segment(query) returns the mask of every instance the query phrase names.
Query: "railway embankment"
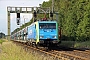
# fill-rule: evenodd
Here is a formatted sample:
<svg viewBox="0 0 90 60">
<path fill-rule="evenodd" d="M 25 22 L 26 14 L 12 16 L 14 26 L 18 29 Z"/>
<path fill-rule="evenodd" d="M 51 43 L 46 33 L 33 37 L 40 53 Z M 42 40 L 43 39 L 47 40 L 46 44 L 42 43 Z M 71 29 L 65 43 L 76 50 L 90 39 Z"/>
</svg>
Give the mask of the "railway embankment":
<svg viewBox="0 0 90 60">
<path fill-rule="evenodd" d="M 73 50 L 67 51 L 69 50 L 58 50 L 56 51 L 54 50 L 47 52 L 44 51 L 40 52 L 35 48 L 36 49 L 31 49 L 31 47 L 29 46 L 27 46 L 21 43 L 17 43 L 10 41 L 6 41 L 8 42 L 3 42 L 1 46 L 0 44 L 1 53 L 0 51 L 0 60 L 52 60 L 59 59 L 57 60 L 64 59 L 62 60 L 67 59 L 73 59 L 73 58 L 77 60 L 77 59 L 81 59 L 81 60 L 85 59 L 88 60 L 88 59 L 90 56 L 90 54 L 87 52 L 90 52 L 90 50 L 86 51 Z M 83 55 L 85 55 L 84 57 L 83 59 Z M 54 56 L 56 57 L 53 57 Z"/>
</svg>

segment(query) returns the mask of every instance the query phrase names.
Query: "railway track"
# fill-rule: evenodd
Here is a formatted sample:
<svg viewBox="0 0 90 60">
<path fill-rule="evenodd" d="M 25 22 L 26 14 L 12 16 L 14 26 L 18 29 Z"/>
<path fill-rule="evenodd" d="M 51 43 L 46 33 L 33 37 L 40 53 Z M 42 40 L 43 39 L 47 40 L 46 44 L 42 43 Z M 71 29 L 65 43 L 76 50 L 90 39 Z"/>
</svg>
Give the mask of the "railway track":
<svg viewBox="0 0 90 60">
<path fill-rule="evenodd" d="M 32 49 L 34 53 L 34 51 L 39 51 L 39 52 L 44 54 L 46 56 L 47 55 L 52 56 L 52 59 L 55 60 L 69 60 L 69 59 L 59 56 L 53 53 L 48 52 L 44 49 L 38 49 L 34 47 L 28 46 L 24 44 L 21 43 L 21 42 L 17 42 L 19 43 L 23 46 L 26 46 L 24 47 L 28 49 L 25 50 Z M 16 42 L 16 41 L 15 40 L 15 42 Z"/>
<path fill-rule="evenodd" d="M 34 50 L 32 51 L 37 51 L 43 54 L 45 55 L 43 56 L 47 56 L 47 55 L 52 57 L 52 60 L 89 60 L 90 58 L 90 54 L 87 52 L 90 52 L 90 51 L 80 51 L 76 50 L 70 51 L 58 51 L 56 50 L 46 51 L 46 49 L 38 49 L 34 47 L 28 46 L 24 44 L 23 45 L 20 41 L 19 43 L 21 43 L 24 47 L 25 45 L 26 50 L 29 49 Z M 47 60 L 49 60 L 48 58 Z M 85 57 L 85 55 L 86 55 L 86 56 Z"/>
<path fill-rule="evenodd" d="M 85 50 L 86 53 L 90 54 L 90 50 Z"/>
<path fill-rule="evenodd" d="M 63 58 L 63 56 L 70 59 L 71 60 L 88 60 L 90 59 L 86 57 L 82 57 L 80 54 L 73 51 L 58 51 L 54 50 L 55 53 L 56 51 L 56 53 L 61 55 Z M 73 52 L 71 53 L 68 52 Z M 77 50 L 77 52 L 78 52 L 78 51 Z M 74 53 L 76 54 L 73 54 Z M 78 56 L 78 54 L 79 54 L 79 55 Z M 84 54 L 84 56 L 85 56 L 85 55 Z"/>
<path fill-rule="evenodd" d="M 88 58 L 90 59 L 90 51 L 84 51 L 74 50 L 74 55 L 76 52 L 78 56 L 79 55 L 83 57 Z"/>
</svg>

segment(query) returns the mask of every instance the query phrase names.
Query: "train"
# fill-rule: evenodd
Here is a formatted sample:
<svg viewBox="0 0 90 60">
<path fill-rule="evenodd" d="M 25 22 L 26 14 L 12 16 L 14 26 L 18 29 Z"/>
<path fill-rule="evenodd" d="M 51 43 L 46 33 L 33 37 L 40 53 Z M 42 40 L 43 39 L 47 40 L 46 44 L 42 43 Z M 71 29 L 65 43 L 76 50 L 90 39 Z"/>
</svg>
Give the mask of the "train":
<svg viewBox="0 0 90 60">
<path fill-rule="evenodd" d="M 24 42 L 29 45 L 33 45 L 37 46 L 38 45 L 47 46 L 56 45 L 60 42 L 59 38 L 59 34 L 58 31 L 59 33 L 58 28 L 58 22 L 54 20 L 53 21 L 49 20 L 39 20 L 35 22 L 34 22 L 30 25 L 22 29 L 23 30 L 18 31 L 15 33 L 11 35 L 11 39 L 17 41 Z"/>
</svg>

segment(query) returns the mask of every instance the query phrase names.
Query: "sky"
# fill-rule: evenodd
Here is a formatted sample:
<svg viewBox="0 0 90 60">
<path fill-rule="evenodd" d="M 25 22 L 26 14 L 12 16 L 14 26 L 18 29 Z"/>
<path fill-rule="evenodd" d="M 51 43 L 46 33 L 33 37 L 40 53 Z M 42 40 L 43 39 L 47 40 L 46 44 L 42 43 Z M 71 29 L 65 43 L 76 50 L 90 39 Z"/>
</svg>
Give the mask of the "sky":
<svg viewBox="0 0 90 60">
<path fill-rule="evenodd" d="M 44 2 L 42 1 L 50 1 L 48 0 L 0 0 L 0 32 L 2 32 L 6 34 L 6 36 L 8 32 L 7 31 L 7 6 L 12 6 L 17 7 L 21 6 L 22 7 L 38 7 L 39 5 L 40 4 Z M 11 32 L 17 28 L 18 27 L 20 26 L 17 26 L 16 19 L 16 13 L 10 13 L 10 18 L 11 22 L 10 20 L 11 27 L 10 25 L 11 29 Z M 31 17 L 32 19 L 32 14 L 27 14 L 21 13 L 20 16 L 21 21 L 20 19 L 21 26 L 23 23 L 24 25 L 24 20 L 25 18 L 25 23 L 29 21 L 30 21 Z"/>
</svg>

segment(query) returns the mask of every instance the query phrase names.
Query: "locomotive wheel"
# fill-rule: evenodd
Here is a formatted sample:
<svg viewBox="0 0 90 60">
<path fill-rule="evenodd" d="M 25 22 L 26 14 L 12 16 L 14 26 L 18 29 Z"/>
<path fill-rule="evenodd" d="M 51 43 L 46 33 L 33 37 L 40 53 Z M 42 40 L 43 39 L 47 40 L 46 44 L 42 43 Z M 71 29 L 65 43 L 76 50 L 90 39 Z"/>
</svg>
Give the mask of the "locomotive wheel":
<svg viewBox="0 0 90 60">
<path fill-rule="evenodd" d="M 36 46 L 36 48 L 39 48 L 39 43 L 37 43 Z"/>
<path fill-rule="evenodd" d="M 36 47 L 36 43 L 34 42 L 32 42 L 32 47 Z"/>
<path fill-rule="evenodd" d="M 27 45 L 30 46 L 32 44 L 29 42 L 27 42 Z"/>
</svg>

